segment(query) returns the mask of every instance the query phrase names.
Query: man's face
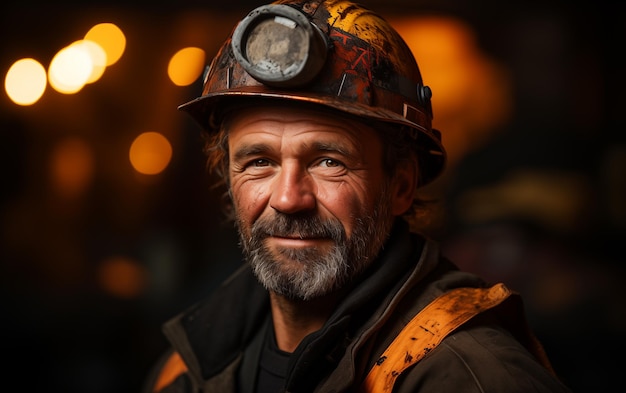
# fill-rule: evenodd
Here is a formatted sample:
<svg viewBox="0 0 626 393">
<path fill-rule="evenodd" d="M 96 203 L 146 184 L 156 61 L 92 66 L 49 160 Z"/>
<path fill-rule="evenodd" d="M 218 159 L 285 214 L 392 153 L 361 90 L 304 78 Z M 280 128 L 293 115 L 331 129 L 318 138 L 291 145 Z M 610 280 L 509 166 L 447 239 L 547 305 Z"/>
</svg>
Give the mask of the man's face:
<svg viewBox="0 0 626 393">
<path fill-rule="evenodd" d="M 370 264 L 381 248 L 389 232 L 393 219 L 393 198 L 388 191 L 392 180 L 386 178 L 382 163 L 382 149 L 377 132 L 361 123 L 310 110 L 269 106 L 261 108 L 250 108 L 237 112 L 229 124 L 229 170 L 231 190 L 241 242 L 245 255 L 262 284 L 272 291 L 289 298 L 306 300 L 328 294 L 341 288 Z"/>
</svg>

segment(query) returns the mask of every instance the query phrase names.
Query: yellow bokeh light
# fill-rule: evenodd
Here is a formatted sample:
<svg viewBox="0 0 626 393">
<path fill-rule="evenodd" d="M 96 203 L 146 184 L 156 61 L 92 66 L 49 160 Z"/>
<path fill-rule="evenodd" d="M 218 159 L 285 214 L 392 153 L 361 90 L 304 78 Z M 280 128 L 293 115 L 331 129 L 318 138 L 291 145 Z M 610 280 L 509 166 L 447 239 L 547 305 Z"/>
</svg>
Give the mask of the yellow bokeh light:
<svg viewBox="0 0 626 393">
<path fill-rule="evenodd" d="M 46 89 L 47 81 L 46 71 L 42 64 L 31 58 L 25 58 L 17 61 L 10 67 L 5 78 L 5 90 L 10 99 L 17 104 L 25 106 L 32 105 L 40 99 Z"/>
<path fill-rule="evenodd" d="M 82 41 L 78 41 L 60 50 L 53 58 L 48 70 L 48 78 L 51 86 L 60 93 L 71 94 L 78 92 L 87 82 L 92 74 L 93 68 L 93 61 L 89 53 L 85 48 Z"/>
<path fill-rule="evenodd" d="M 172 156 L 172 148 L 170 143 L 162 134 L 155 132 L 146 132 L 139 135 L 133 142 L 130 147 L 129 158 L 132 165 L 136 171 L 143 174 L 152 175 L 160 173 L 166 168 L 170 161 Z"/>
<path fill-rule="evenodd" d="M 196 47 L 188 47 L 180 50 L 171 57 L 168 67 L 168 76 L 176 86 L 187 86 L 193 83 L 200 76 L 203 71 L 205 60 L 205 51 Z"/>
<path fill-rule="evenodd" d="M 92 41 L 100 45 L 106 53 L 106 67 L 115 64 L 120 59 L 124 52 L 126 44 L 126 37 L 120 28 L 116 25 L 112 23 L 101 23 L 92 27 L 86 34 L 84 38 L 86 40 Z"/>
<path fill-rule="evenodd" d="M 106 68 L 107 58 L 106 54 L 103 48 L 97 43 L 93 41 L 87 40 L 83 40 L 81 44 L 90 57 L 92 61 L 92 71 L 90 74 L 86 83 L 93 83 L 100 79 L 104 72 Z"/>
<path fill-rule="evenodd" d="M 406 17 L 393 20 L 393 25 L 404 38 L 418 61 L 425 84 L 433 88 L 432 104 L 434 113 L 433 126 L 444 133 L 444 142 L 448 155 L 447 166 L 452 169 L 461 158 L 484 143 L 510 116 L 512 105 L 511 84 L 505 68 L 482 51 L 476 40 L 476 34 L 472 26 L 457 18 L 442 16 L 427 16 L 418 18 Z"/>
</svg>

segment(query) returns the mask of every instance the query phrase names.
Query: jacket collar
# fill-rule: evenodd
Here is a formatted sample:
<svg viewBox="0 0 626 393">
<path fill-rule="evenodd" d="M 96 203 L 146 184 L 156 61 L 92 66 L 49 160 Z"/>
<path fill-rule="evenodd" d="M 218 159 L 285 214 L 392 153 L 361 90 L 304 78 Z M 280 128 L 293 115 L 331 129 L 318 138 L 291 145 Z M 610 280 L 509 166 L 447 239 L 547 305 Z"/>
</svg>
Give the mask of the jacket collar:
<svg viewBox="0 0 626 393">
<path fill-rule="evenodd" d="M 321 375 L 336 366 L 345 353 L 347 345 L 364 332 L 369 330 L 388 306 L 401 287 L 415 271 L 424 240 L 410 233 L 406 222 L 398 219 L 380 255 L 347 296 L 339 305 L 322 329 L 306 337 L 294 353 L 288 375 L 288 390 L 299 391 L 308 384 L 309 388 L 316 385 Z M 207 379 L 223 370 L 239 356 L 262 324 L 269 312 L 269 297 L 267 292 L 257 281 L 248 265 L 244 265 L 215 290 L 209 298 L 193 306 L 165 324 L 163 330 L 175 349 L 179 352 L 187 364 L 190 372 L 196 378 Z"/>
</svg>

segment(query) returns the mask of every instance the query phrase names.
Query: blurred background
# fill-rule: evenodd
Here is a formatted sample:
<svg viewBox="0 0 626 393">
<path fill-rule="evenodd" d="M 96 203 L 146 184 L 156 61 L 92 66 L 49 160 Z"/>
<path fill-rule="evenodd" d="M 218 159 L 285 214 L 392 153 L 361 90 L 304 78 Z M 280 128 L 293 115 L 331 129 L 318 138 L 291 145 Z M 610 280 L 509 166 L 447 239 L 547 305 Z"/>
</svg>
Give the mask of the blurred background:
<svg viewBox="0 0 626 393">
<path fill-rule="evenodd" d="M 91 1 L 85 4 L 35 1 L 2 4 L 0 67 L 4 82 L 0 106 L 1 131 L 0 156 L 0 323 L 3 379 L 23 384 L 25 391 L 100 392 L 137 393 L 152 363 L 166 347 L 160 324 L 207 294 L 240 263 L 235 231 L 222 217 L 219 190 L 212 189 L 213 178 L 206 172 L 197 125 L 175 107 L 200 94 L 203 70 L 238 20 L 263 1 Z M 623 55 L 626 32 L 624 4 L 606 0 L 585 3 L 561 1 L 363 0 L 363 4 L 381 13 L 400 31 L 417 57 L 426 84 L 433 89 L 434 126 L 442 131 L 450 162 L 443 176 L 421 192 L 435 201 L 432 218 L 423 222 L 423 231 L 442 242 L 446 254 L 464 268 L 494 281 L 502 281 L 523 294 L 530 320 L 560 376 L 575 391 L 609 391 L 621 381 L 626 328 L 625 281 L 626 206 L 625 67 Z"/>
</svg>

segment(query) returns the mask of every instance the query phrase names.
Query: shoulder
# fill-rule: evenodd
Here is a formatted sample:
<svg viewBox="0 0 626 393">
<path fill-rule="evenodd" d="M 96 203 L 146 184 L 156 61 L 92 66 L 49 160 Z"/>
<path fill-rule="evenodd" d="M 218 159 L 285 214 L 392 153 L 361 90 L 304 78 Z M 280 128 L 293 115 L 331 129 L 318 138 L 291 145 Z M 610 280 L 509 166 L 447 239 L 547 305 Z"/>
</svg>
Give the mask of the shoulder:
<svg viewBox="0 0 626 393">
<path fill-rule="evenodd" d="M 399 392 L 413 392 L 417 390 L 460 393 L 467 392 L 570 392 L 567 388 L 522 345 L 509 331 L 492 322 L 490 316 L 486 315 L 477 318 L 444 339 L 441 344 L 399 378 L 396 385 Z"/>
</svg>

